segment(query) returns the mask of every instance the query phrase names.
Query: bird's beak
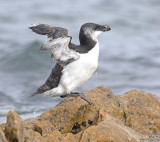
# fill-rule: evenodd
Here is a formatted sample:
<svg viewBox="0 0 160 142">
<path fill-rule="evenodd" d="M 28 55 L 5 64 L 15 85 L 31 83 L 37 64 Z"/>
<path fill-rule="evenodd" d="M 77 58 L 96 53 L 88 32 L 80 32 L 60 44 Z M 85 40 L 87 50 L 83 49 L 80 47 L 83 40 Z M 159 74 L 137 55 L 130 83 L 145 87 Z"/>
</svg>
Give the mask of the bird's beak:
<svg viewBox="0 0 160 142">
<path fill-rule="evenodd" d="M 108 25 L 104 25 L 104 33 L 106 31 L 110 31 L 111 29 Z"/>
</svg>

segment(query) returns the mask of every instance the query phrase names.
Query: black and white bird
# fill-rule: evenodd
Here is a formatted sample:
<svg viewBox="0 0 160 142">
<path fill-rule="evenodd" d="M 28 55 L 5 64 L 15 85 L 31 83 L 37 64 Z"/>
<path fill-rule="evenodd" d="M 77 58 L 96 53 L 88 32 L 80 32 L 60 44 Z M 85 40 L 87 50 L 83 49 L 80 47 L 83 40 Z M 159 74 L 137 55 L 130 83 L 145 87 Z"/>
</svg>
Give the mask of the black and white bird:
<svg viewBox="0 0 160 142">
<path fill-rule="evenodd" d="M 40 50 L 49 50 L 49 48 L 52 52 L 52 55 L 53 61 L 57 62 L 55 66 L 52 70 L 50 75 L 46 81 L 42 86 L 38 88 L 36 92 L 32 94 L 33 96 L 37 94 L 41 94 L 45 96 L 55 97 L 58 96 L 62 97 L 75 96 L 79 96 L 90 104 L 92 104 L 92 102 L 87 99 L 84 95 L 83 93 L 73 92 L 71 92 L 80 86 L 86 81 L 90 78 L 97 68 L 98 64 L 99 50 L 99 44 L 97 38 L 97 37 L 100 33 L 105 32 L 111 30 L 111 28 L 107 25 L 101 25 L 93 23 L 86 23 L 82 25 L 79 33 L 79 37 L 80 45 L 76 45 L 72 43 L 71 42 L 72 37 L 68 35 L 68 30 L 64 28 L 52 26 L 45 24 L 40 24 L 29 27 L 31 30 L 38 34 L 45 35 L 47 35 L 50 40 L 46 43 L 40 47 Z"/>
</svg>

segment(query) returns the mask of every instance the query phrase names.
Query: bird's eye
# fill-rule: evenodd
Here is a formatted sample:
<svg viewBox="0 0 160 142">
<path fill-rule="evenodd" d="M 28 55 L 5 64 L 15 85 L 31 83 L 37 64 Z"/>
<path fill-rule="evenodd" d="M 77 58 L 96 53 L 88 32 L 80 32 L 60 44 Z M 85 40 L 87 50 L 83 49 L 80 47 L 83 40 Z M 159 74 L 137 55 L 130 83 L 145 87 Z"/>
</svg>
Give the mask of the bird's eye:
<svg viewBox="0 0 160 142">
<path fill-rule="evenodd" d="M 94 30 L 98 30 L 98 27 L 94 27 Z"/>
</svg>

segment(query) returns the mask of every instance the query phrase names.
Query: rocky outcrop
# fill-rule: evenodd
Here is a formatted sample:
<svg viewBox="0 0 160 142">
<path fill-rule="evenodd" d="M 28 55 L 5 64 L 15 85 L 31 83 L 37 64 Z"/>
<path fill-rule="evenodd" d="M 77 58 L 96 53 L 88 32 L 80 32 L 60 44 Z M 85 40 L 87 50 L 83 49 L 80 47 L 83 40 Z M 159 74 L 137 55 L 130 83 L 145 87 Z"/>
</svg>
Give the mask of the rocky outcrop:
<svg viewBox="0 0 160 142">
<path fill-rule="evenodd" d="M 5 126 L 5 132 L 4 130 L 7 139 L 12 142 L 13 140 L 13 142 L 16 141 L 23 142 L 24 140 L 24 133 L 23 126 L 23 122 L 21 118 L 18 114 L 13 111 L 10 111 L 7 116 L 7 122 Z"/>
<path fill-rule="evenodd" d="M 76 142 L 137 142 L 141 139 L 146 139 L 149 137 L 141 133 L 158 133 L 160 129 L 160 104 L 155 96 L 152 94 L 134 90 L 124 94 L 120 96 L 115 96 L 111 90 L 104 86 L 102 86 L 97 88 L 90 91 L 85 91 L 84 94 L 94 104 L 90 105 L 79 97 L 69 97 L 62 100 L 62 102 L 55 107 L 48 110 L 38 117 L 34 119 L 32 118 L 27 120 L 23 122 L 19 115 L 15 111 L 10 111 L 7 116 L 7 123 L 0 126 L 0 141 L 23 142 Z"/>
<path fill-rule="evenodd" d="M 141 91 L 134 90 L 119 96 L 119 99 L 120 105 L 124 113 L 124 121 L 125 125 L 134 129 L 137 131 L 141 132 L 150 133 L 158 133 L 160 129 L 160 103 L 156 97 L 155 95 Z"/>
<path fill-rule="evenodd" d="M 5 136 L 5 134 L 0 126 L 0 142 L 7 142 L 7 140 Z"/>
</svg>

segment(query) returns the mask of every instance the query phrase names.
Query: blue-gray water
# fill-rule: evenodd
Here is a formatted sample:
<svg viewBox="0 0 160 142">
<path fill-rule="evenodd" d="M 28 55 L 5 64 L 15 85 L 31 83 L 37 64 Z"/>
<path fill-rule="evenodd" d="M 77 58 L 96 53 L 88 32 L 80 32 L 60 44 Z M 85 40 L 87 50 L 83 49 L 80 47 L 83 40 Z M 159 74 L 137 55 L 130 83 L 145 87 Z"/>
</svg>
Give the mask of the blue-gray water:
<svg viewBox="0 0 160 142">
<path fill-rule="evenodd" d="M 82 24 L 86 22 L 94 22 L 100 24 L 108 24 L 112 29 L 112 30 L 99 36 L 100 50 L 99 66 L 97 71 L 91 78 L 91 79 L 78 89 L 79 91 L 91 89 L 101 85 L 105 85 L 112 89 L 114 93 L 118 95 L 133 89 L 136 89 L 153 93 L 160 98 L 160 1 L 158 0 L 108 0 L 100 0 L 94 1 L 90 0 L 86 1 L 64 0 L 66 1 L 44 0 L 34 0 L 30 1 L 14 0 L 14 1 L 6 0 L 0 2 L 0 84 L 0 123 L 5 122 L 5 117 L 8 111 L 12 109 L 16 110 L 21 115 L 23 119 L 36 116 L 42 113 L 47 109 L 55 106 L 61 99 L 59 98 L 45 98 L 40 96 L 32 98 L 27 96 L 33 92 L 46 80 L 54 64 L 50 57 L 51 53 L 48 51 L 44 52 L 39 50 L 40 45 L 48 40 L 47 38 L 31 32 L 27 27 L 34 23 L 45 23 L 57 26 L 65 27 L 69 30 L 69 34 L 73 37 L 73 42 L 79 45 L 78 37 L 79 29 Z"/>
</svg>

